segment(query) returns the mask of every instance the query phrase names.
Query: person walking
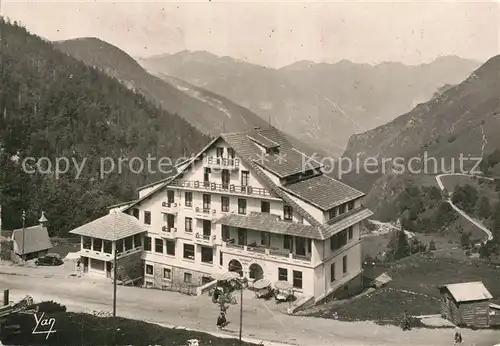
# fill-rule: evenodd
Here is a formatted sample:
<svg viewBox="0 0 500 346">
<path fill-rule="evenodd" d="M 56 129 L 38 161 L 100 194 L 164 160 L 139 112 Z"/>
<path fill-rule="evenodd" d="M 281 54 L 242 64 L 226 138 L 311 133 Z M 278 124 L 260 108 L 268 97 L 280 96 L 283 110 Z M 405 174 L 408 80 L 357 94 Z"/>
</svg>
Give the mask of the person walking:
<svg viewBox="0 0 500 346">
<path fill-rule="evenodd" d="M 462 343 L 463 341 L 462 335 L 459 327 L 456 327 L 455 330 L 454 339 L 454 343 L 452 344 L 456 345 Z"/>
<path fill-rule="evenodd" d="M 224 328 L 227 322 L 226 320 L 225 313 L 222 311 L 221 310 L 219 317 L 218 315 L 217 324 L 217 328 L 220 329 Z"/>
</svg>

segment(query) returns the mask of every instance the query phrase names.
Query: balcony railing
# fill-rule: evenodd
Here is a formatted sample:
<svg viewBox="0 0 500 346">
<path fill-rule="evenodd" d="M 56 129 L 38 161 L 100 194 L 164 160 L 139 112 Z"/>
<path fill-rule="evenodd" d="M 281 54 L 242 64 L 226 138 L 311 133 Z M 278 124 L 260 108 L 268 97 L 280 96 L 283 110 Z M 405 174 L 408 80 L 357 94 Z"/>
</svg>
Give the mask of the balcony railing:
<svg viewBox="0 0 500 346">
<path fill-rule="evenodd" d="M 209 167 L 216 167 L 226 169 L 238 169 L 239 167 L 240 161 L 239 159 L 229 158 L 215 157 L 211 156 L 206 158 L 206 165 Z"/>
<path fill-rule="evenodd" d="M 210 246 L 215 244 L 216 238 L 216 236 L 214 235 L 208 235 L 201 233 L 196 233 L 195 239 L 195 243 L 201 244 L 202 245 L 206 245 Z"/>
<path fill-rule="evenodd" d="M 194 208 L 195 216 L 198 218 L 210 220 L 217 218 L 217 210 L 198 206 Z"/>
<path fill-rule="evenodd" d="M 174 202 L 171 202 L 165 201 L 161 203 L 164 210 L 165 211 L 172 214 L 178 212 L 178 204 Z"/>
<path fill-rule="evenodd" d="M 221 192 L 242 194 L 249 195 L 254 195 L 271 197 L 270 190 L 264 188 L 260 188 L 249 186 L 242 186 L 231 184 L 219 184 L 214 182 L 202 181 L 175 180 L 174 180 L 170 183 L 172 187 L 173 186 L 192 189 L 197 189 L 206 191 Z"/>
<path fill-rule="evenodd" d="M 291 253 L 287 250 L 281 249 L 274 249 L 258 246 L 239 245 L 228 242 L 223 242 L 223 247 L 238 255 L 247 255 L 251 256 L 253 254 L 262 258 L 262 256 L 267 257 L 270 259 L 275 259 L 293 263 L 301 263 L 305 262 L 310 263 L 312 259 L 311 255 L 300 255 Z"/>
<path fill-rule="evenodd" d="M 170 227 L 166 225 L 162 227 L 162 236 L 166 238 L 173 239 L 177 238 L 177 228 L 173 227 Z"/>
</svg>

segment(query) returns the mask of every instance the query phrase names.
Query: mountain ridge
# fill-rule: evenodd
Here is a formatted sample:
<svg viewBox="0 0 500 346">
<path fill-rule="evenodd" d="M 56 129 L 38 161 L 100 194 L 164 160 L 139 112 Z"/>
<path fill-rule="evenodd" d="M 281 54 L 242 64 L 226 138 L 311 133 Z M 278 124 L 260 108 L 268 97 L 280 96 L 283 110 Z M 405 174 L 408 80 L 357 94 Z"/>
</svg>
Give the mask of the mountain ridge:
<svg viewBox="0 0 500 346">
<path fill-rule="evenodd" d="M 409 66 L 394 63 L 374 66 L 344 61 L 336 63 L 322 63 L 310 65 L 309 61 L 299 62 L 280 69 L 268 68 L 232 59 L 223 59 L 207 52 L 206 58 L 191 60 L 195 53 L 184 51 L 177 54 L 166 54 L 146 59 L 142 59 L 138 62 L 149 72 L 158 72 L 174 77 L 224 96 L 250 110 L 267 121 L 270 117 L 279 128 L 312 146 L 324 149 L 331 156 L 341 156 L 351 134 L 359 133 L 383 124 L 412 109 L 415 103 L 421 103 L 431 99 L 436 91 L 445 84 L 457 84 L 467 77 L 479 64 L 475 62 L 459 58 L 445 57 L 427 65 L 417 66 Z M 451 64 L 443 64 L 442 61 L 451 61 Z"/>
</svg>

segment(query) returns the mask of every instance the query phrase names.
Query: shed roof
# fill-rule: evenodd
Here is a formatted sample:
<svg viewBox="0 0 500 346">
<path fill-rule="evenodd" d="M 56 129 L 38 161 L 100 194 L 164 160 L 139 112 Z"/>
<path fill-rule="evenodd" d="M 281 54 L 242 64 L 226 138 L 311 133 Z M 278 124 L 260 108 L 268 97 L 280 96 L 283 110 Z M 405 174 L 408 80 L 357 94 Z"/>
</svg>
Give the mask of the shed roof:
<svg viewBox="0 0 500 346">
<path fill-rule="evenodd" d="M 448 290 L 454 299 L 458 302 L 466 302 L 482 300 L 488 300 L 493 298 L 490 292 L 486 288 L 482 282 L 478 281 L 479 282 L 474 282 L 460 283 L 450 284 L 439 287 L 444 288 Z"/>
<path fill-rule="evenodd" d="M 140 233 L 145 232 L 140 222 L 133 216 L 120 212 L 113 212 L 109 214 L 81 226 L 71 231 L 69 233 L 112 241 L 126 238 Z"/>
<path fill-rule="evenodd" d="M 17 229 L 12 232 L 12 239 L 17 246 L 16 254 L 23 255 L 46 250 L 51 249 L 52 246 L 47 229 L 41 225 L 36 225 L 31 227 L 27 227 L 24 231 L 24 237 L 23 234 L 23 229 Z M 22 245 L 24 240 L 24 246 Z"/>
</svg>

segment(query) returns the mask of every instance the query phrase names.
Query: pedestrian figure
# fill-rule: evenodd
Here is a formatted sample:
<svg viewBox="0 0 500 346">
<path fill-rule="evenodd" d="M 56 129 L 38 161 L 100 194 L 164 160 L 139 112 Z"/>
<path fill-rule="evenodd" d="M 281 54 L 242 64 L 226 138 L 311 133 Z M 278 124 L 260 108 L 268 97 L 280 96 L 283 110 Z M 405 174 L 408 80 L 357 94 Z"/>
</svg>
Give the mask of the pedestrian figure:
<svg viewBox="0 0 500 346">
<path fill-rule="evenodd" d="M 459 326 L 455 328 L 454 341 L 454 345 L 455 345 L 459 344 L 463 342 L 463 340 Z"/>
<path fill-rule="evenodd" d="M 217 328 L 221 329 L 225 326 L 227 321 L 226 320 L 225 314 L 222 310 L 217 320 Z"/>
</svg>

